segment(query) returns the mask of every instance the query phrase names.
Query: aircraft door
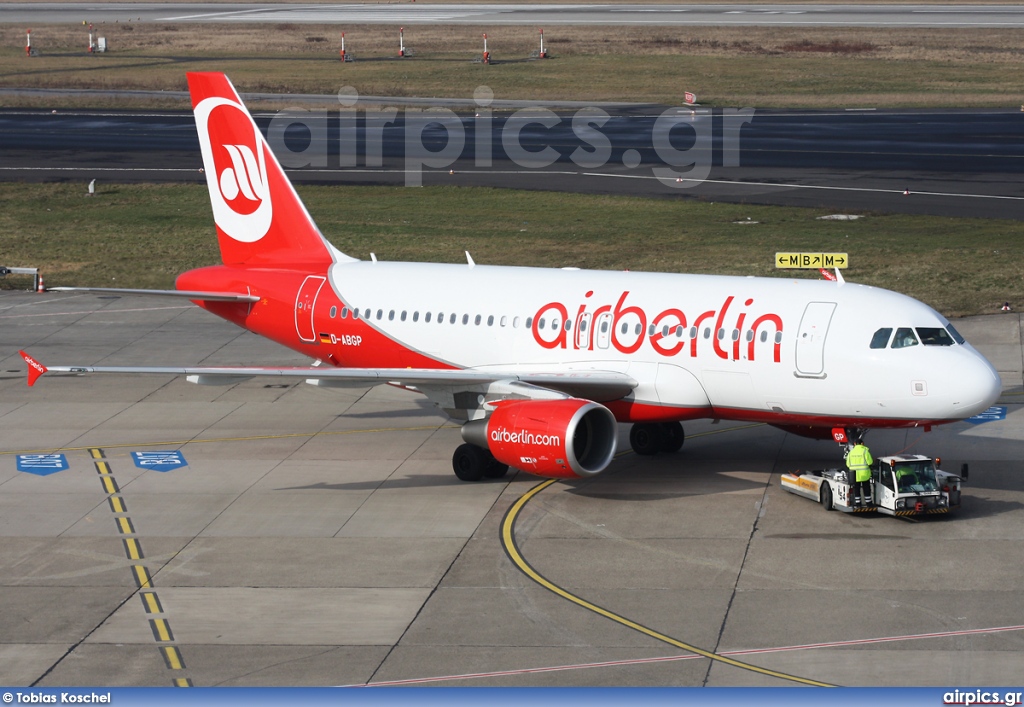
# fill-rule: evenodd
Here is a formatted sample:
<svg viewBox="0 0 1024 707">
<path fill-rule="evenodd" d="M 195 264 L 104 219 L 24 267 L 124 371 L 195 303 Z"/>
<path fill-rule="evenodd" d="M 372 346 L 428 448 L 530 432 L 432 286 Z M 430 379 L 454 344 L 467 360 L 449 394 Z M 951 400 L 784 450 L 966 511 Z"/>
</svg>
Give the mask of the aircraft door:
<svg viewBox="0 0 1024 707">
<path fill-rule="evenodd" d="M 579 317 L 576 324 L 576 343 L 575 348 L 579 350 L 588 350 L 592 341 L 593 331 L 590 326 L 591 312 L 586 312 Z"/>
<path fill-rule="evenodd" d="M 611 330 L 613 320 L 613 316 L 611 312 L 605 312 L 598 316 L 594 321 L 594 331 L 592 335 L 598 349 L 608 349 L 610 344 Z"/>
<path fill-rule="evenodd" d="M 325 281 L 323 276 L 307 276 L 298 292 L 295 307 L 295 320 L 296 330 L 300 340 L 308 342 L 317 340 L 314 322 L 314 308 L 317 297 Z"/>
<path fill-rule="evenodd" d="M 811 302 L 806 306 L 797 335 L 796 350 L 796 371 L 798 376 L 824 378 L 824 345 L 831 319 L 837 304 L 829 302 Z"/>
</svg>

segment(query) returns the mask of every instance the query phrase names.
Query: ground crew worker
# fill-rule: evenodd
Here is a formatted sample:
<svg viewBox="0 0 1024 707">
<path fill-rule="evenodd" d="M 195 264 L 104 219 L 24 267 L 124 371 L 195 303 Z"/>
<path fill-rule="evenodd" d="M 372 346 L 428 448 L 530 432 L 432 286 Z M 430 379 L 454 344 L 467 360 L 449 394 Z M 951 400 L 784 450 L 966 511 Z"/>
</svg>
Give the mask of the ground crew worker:
<svg viewBox="0 0 1024 707">
<path fill-rule="evenodd" d="M 868 505 L 868 500 L 871 496 L 869 488 L 869 483 L 871 475 L 870 468 L 874 461 L 869 450 L 859 439 L 847 453 L 846 461 L 852 477 L 851 497 L 859 496 L 861 505 Z"/>
</svg>

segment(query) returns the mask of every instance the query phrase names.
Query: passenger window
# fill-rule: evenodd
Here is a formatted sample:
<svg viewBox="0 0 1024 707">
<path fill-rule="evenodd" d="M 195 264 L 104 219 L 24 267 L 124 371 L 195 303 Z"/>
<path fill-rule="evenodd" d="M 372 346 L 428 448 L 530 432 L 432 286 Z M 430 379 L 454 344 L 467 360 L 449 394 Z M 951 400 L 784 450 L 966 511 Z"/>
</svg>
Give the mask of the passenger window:
<svg viewBox="0 0 1024 707">
<path fill-rule="evenodd" d="M 371 309 L 367 308 L 364 311 L 363 318 L 367 320 L 371 320 Z"/>
<path fill-rule="evenodd" d="M 966 343 L 965 338 L 954 328 L 952 324 L 948 324 L 946 328 L 952 337 L 958 344 L 962 345 Z"/>
<path fill-rule="evenodd" d="M 559 329 L 559 321 L 557 318 L 553 318 L 551 324 L 551 330 L 555 330 Z"/>
<path fill-rule="evenodd" d="M 567 319 L 564 324 L 564 327 L 565 331 L 570 331 L 572 327 L 572 321 Z"/>
<path fill-rule="evenodd" d="M 733 341 L 737 341 L 739 339 L 740 333 L 738 329 L 734 329 L 732 333 L 731 338 Z"/>
<path fill-rule="evenodd" d="M 477 314 L 479 315 L 476 315 L 474 321 L 475 325 L 480 325 L 481 321 L 481 315 Z"/>
<path fill-rule="evenodd" d="M 683 328 L 681 325 L 677 325 L 675 333 L 677 338 L 681 338 L 683 335 Z"/>
<path fill-rule="evenodd" d="M 926 346 L 952 346 L 954 342 L 952 338 L 946 330 L 940 327 L 928 328 L 918 327 L 916 330 L 922 344 Z"/>
<path fill-rule="evenodd" d="M 540 318 L 538 321 L 537 326 L 538 330 L 543 330 L 545 327 L 546 322 L 544 318 Z"/>
<path fill-rule="evenodd" d="M 893 330 L 892 328 L 881 328 L 875 332 L 871 340 L 870 347 L 872 349 L 882 349 L 886 348 Z"/>
<path fill-rule="evenodd" d="M 703 337 L 708 340 L 711 336 L 711 331 L 709 328 L 705 328 L 703 332 Z"/>
<path fill-rule="evenodd" d="M 723 329 L 718 329 L 717 333 L 717 337 L 720 341 L 724 339 L 725 330 Z"/>
<path fill-rule="evenodd" d="M 329 315 L 332 319 L 336 317 L 337 313 L 337 308 L 336 306 L 332 306 L 330 310 L 330 314 Z"/>
<path fill-rule="evenodd" d="M 513 328 L 518 328 L 519 326 L 519 321 L 520 321 L 519 317 L 514 317 L 513 320 L 512 324 Z"/>
<path fill-rule="evenodd" d="M 623 323 L 621 326 L 621 333 L 625 335 L 628 331 L 628 327 L 627 323 Z"/>
<path fill-rule="evenodd" d="M 401 313 L 400 318 L 402 322 L 406 321 L 407 313 L 404 309 Z"/>
<path fill-rule="evenodd" d="M 383 310 L 379 309 L 378 308 L 376 317 L 378 321 L 382 319 L 383 315 Z"/>
<path fill-rule="evenodd" d="M 357 309 L 353 309 L 352 312 L 352 318 L 354 319 L 358 319 L 359 317 L 359 310 Z"/>
<path fill-rule="evenodd" d="M 697 338 L 697 331 L 696 327 L 691 327 L 689 333 L 689 339 L 693 339 Z"/>
<path fill-rule="evenodd" d="M 507 318 L 506 316 L 502 316 L 500 320 L 500 326 L 504 328 L 507 324 Z"/>
<path fill-rule="evenodd" d="M 412 320 L 413 322 L 417 322 L 419 318 L 419 314 L 416 310 L 413 315 Z M 428 315 L 429 317 L 429 312 Z"/>
<path fill-rule="evenodd" d="M 467 325 L 469 320 L 469 316 L 468 314 L 464 314 L 462 318 L 462 323 L 463 325 Z"/>
<path fill-rule="evenodd" d="M 493 326 L 494 321 L 494 317 L 493 315 L 489 315 L 487 321 L 487 325 L 489 326 Z"/>
<path fill-rule="evenodd" d="M 665 324 L 662 329 L 662 337 L 667 337 L 669 334 L 669 327 Z M 653 325 L 652 327 L 652 336 L 653 334 Z"/>
<path fill-rule="evenodd" d="M 588 325 L 587 319 L 583 318 L 580 322 L 580 331 L 584 333 L 587 329 L 587 325 Z"/>
<path fill-rule="evenodd" d="M 653 323 L 649 325 L 648 334 L 648 336 L 654 336 L 654 335 L 656 331 L 655 325 Z M 664 328 L 667 329 L 667 326 Z"/>
<path fill-rule="evenodd" d="M 635 327 L 635 335 L 639 336 L 642 332 L 642 325 L 638 322 Z"/>
<path fill-rule="evenodd" d="M 432 315 L 433 314 L 429 311 L 425 313 L 424 318 L 425 323 L 430 323 Z M 441 320 L 440 316 L 439 318 L 439 322 Z"/>
<path fill-rule="evenodd" d="M 760 336 L 760 340 L 762 343 L 766 342 L 768 337 L 766 331 L 761 331 Z"/>
<path fill-rule="evenodd" d="M 533 320 L 532 316 L 525 319 L 525 328 L 529 329 L 532 328 Z"/>
<path fill-rule="evenodd" d="M 348 311 L 347 307 L 343 307 L 341 311 L 341 318 L 345 320 L 348 316 Z"/>
<path fill-rule="evenodd" d="M 891 348 L 896 349 L 918 345 L 918 341 L 912 329 L 908 327 L 897 329 L 895 336 L 891 345 Z"/>
<path fill-rule="evenodd" d="M 782 335 L 781 331 L 775 333 L 774 340 L 775 344 L 781 344 L 782 340 Z"/>
<path fill-rule="evenodd" d="M 457 316 L 454 312 L 450 315 L 449 322 L 451 324 L 455 324 L 456 322 Z"/>
<path fill-rule="evenodd" d="M 754 337 L 754 333 L 753 330 L 748 330 L 746 333 L 745 338 L 747 342 L 748 342 L 752 341 Z"/>
<path fill-rule="evenodd" d="M 601 333 L 607 333 L 608 329 L 608 321 L 602 321 L 601 326 Z"/>
<path fill-rule="evenodd" d="M 395 316 L 395 310 L 390 310 L 388 317 L 388 321 L 393 321 Z"/>
</svg>

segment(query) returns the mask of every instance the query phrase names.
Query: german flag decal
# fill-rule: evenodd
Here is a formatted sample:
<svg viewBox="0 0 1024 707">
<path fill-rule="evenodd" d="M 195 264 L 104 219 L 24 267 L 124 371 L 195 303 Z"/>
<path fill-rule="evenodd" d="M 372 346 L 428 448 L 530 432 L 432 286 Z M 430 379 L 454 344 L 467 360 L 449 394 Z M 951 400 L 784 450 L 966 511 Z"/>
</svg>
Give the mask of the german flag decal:
<svg viewBox="0 0 1024 707">
<path fill-rule="evenodd" d="M 321 343 L 328 344 L 332 344 L 332 335 L 324 333 L 319 333 L 319 338 Z"/>
</svg>

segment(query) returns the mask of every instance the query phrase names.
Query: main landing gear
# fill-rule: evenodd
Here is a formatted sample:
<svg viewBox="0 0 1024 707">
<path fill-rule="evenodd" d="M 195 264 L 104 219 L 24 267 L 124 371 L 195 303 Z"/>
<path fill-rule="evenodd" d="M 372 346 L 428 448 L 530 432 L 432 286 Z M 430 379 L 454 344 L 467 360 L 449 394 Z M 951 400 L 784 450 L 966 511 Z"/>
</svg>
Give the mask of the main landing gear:
<svg viewBox="0 0 1024 707">
<path fill-rule="evenodd" d="M 453 469 L 457 477 L 463 481 L 477 481 L 487 477 L 495 479 L 504 477 L 508 471 L 508 465 L 498 462 L 489 451 L 475 445 L 466 443 L 459 446 L 453 454 Z"/>
<path fill-rule="evenodd" d="M 633 450 L 636 454 L 644 456 L 654 455 L 660 452 L 672 453 L 677 452 L 681 449 L 685 441 L 685 433 L 680 422 L 667 422 L 665 423 L 635 423 L 630 430 L 630 443 Z"/>
</svg>

